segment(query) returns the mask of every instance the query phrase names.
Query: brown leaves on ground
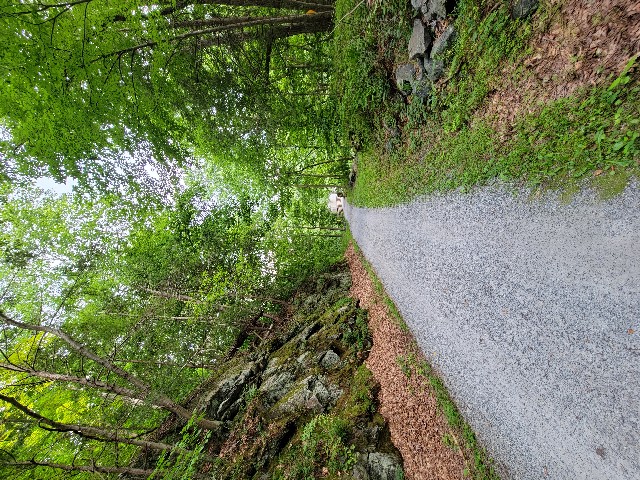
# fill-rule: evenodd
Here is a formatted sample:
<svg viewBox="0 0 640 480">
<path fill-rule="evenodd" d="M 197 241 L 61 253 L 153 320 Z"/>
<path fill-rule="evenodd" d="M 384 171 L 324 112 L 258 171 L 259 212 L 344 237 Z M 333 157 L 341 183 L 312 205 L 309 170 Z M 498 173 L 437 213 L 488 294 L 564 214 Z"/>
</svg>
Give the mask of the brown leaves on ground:
<svg viewBox="0 0 640 480">
<path fill-rule="evenodd" d="M 540 104 L 571 95 L 581 88 L 605 84 L 613 75 L 618 76 L 632 56 L 640 52 L 640 2 L 629 0 L 566 0 L 552 18 L 549 28 L 535 36 L 531 42 L 533 53 L 523 60 L 522 65 L 510 66 L 503 72 L 505 79 L 512 76 L 512 80 L 496 87 L 476 116 L 489 120 L 501 133 L 509 130 L 517 116 L 535 111 Z M 550 8 L 562 3 L 558 0 L 552 0 Z M 517 67 L 524 67 L 519 72 Z"/>
<path fill-rule="evenodd" d="M 410 334 L 400 328 L 377 292 L 352 244 L 345 253 L 352 275 L 351 296 L 360 300 L 360 306 L 369 310 L 369 326 L 373 339 L 373 345 L 366 364 L 380 385 L 379 401 L 381 414 L 388 423 L 393 443 L 401 453 L 404 461 L 405 477 L 409 480 L 452 479 L 462 479 L 466 461 L 459 450 L 455 451 L 443 444 L 443 437 L 452 433 L 446 421 L 439 412 L 432 389 L 425 378 L 416 375 L 406 376 L 396 359 L 413 355 L 421 362 L 423 358 Z"/>
</svg>

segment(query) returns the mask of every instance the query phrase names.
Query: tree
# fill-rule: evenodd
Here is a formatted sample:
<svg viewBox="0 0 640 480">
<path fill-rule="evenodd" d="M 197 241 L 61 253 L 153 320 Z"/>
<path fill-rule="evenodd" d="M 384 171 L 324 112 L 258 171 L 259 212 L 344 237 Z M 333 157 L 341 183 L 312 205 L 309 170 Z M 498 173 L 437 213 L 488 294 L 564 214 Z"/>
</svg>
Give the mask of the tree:
<svg viewBox="0 0 640 480">
<path fill-rule="evenodd" d="M 92 426 L 75 424 L 76 425 L 62 423 L 48 418 L 36 412 L 12 397 L 4 395 L 0 393 L 0 399 L 16 408 L 21 412 L 30 417 L 38 421 L 38 427 L 46 430 L 58 432 L 70 432 L 87 439 L 134 445 L 148 449 L 164 451 L 176 451 L 180 453 L 189 453 L 180 447 L 159 442 L 140 440 L 131 432 L 112 430 Z"/>
<path fill-rule="evenodd" d="M 150 167 L 169 177 L 188 159 L 205 136 L 219 148 L 262 143 L 264 132 L 290 117 L 277 112 L 300 103 L 282 88 L 297 76 L 289 72 L 271 84 L 269 74 L 273 63 L 283 69 L 277 47 L 281 40 L 329 30 L 332 23 L 332 6 L 319 1 L 273 0 L 264 2 L 233 0 L 196 0 L 177 3 L 93 0 L 11 3 L 6 0 L 0 11 L 0 39 L 5 47 L 0 53 L 0 62 L 4 69 L 0 89 L 0 118 L 10 135 L 1 141 L 5 174 L 15 170 L 34 177 L 46 173 L 60 180 L 70 175 L 86 184 L 103 187 L 117 177 L 130 184 L 148 177 Z"/>
<path fill-rule="evenodd" d="M 131 373 L 107 359 L 97 355 L 87 347 L 79 343 L 60 329 L 48 326 L 28 324 L 14 319 L 0 311 L 0 320 L 7 325 L 35 332 L 42 332 L 50 334 L 65 342 L 67 346 L 87 360 L 93 361 L 108 373 L 114 374 L 133 386 L 133 388 L 123 387 L 115 383 L 109 383 L 98 379 L 41 371 L 35 369 L 27 363 L 26 365 L 18 365 L 9 360 L 9 355 L 4 352 L 0 352 L 7 361 L 6 363 L 0 363 L 0 368 L 24 374 L 28 377 L 34 377 L 50 381 L 55 381 L 78 384 L 83 386 L 97 388 L 118 395 L 123 395 L 127 397 L 141 400 L 166 410 L 185 420 L 189 420 L 193 414 L 161 392 L 153 391 L 152 387 Z M 213 429 L 219 428 L 220 422 L 203 419 L 199 419 L 196 423 L 202 428 Z M 37 350 L 34 355 L 38 354 Z"/>
</svg>

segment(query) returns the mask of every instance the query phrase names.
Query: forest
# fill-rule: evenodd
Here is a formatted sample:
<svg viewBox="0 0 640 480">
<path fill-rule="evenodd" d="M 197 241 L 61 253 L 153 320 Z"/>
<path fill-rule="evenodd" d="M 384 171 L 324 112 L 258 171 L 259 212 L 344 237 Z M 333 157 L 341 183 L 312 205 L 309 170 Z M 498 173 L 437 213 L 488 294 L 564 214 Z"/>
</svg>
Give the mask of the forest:
<svg viewBox="0 0 640 480">
<path fill-rule="evenodd" d="M 589 184 L 607 198 L 619 194 L 640 172 L 640 94 L 636 8 L 614 21 L 618 34 L 593 36 L 601 16 L 584 15 L 583 36 L 562 37 L 568 16 L 563 1 L 527 2 L 538 6 L 528 18 L 514 18 L 511 0 L 446 0 L 446 17 L 428 23 L 434 38 L 456 30 L 437 61 L 439 77 L 424 77 L 425 59 L 407 54 L 418 2 L 393 0 L 0 0 L 0 437 L 0 477 L 13 480 L 63 478 L 189 478 L 169 473 L 177 457 L 192 473 L 202 465 L 204 444 L 220 432 L 220 421 L 190 407 L 195 394 L 222 370 L 229 352 L 252 352 L 253 340 L 276 330 L 305 305 L 296 292 L 318 292 L 310 286 L 343 258 L 349 234 L 344 218 L 329 213 L 327 194 L 345 192 L 352 205 L 376 207 L 404 203 L 420 195 L 457 190 L 462 193 L 499 180 L 539 192 L 557 188 L 567 200 Z M 347 419 L 373 417 L 368 379 Z M 296 432 L 297 441 L 321 429 L 329 419 L 317 417 Z M 344 304 L 336 298 L 325 327 L 332 337 Z M 363 358 L 365 325 L 359 343 L 331 347 Z M 573 49 L 547 51 L 549 34 Z M 168 420 L 179 426 L 172 437 L 161 435 Z M 140 451 L 155 461 L 140 468 Z M 348 447 L 337 440 L 334 461 Z M 324 437 L 313 444 L 320 450 L 332 442 Z M 286 438 L 292 430 L 283 424 L 279 432 Z M 247 399 L 258 392 L 248 384 Z"/>
<path fill-rule="evenodd" d="M 218 429 L 218 423 L 182 407 L 183 400 L 207 378 L 246 326 L 265 329 L 282 317 L 287 300 L 305 278 L 326 268 L 342 256 L 344 223 L 326 209 L 326 194 L 345 185 L 353 150 L 340 133 L 335 106 L 337 95 L 330 82 L 334 6 L 327 0 L 123 0 L 23 1 L 1 0 L 0 7 L 0 265 L 0 470 L 2 478 L 98 478 L 137 473 L 129 462 L 140 448 L 169 453 L 181 447 L 145 440 L 169 414 L 209 432 Z"/>
</svg>

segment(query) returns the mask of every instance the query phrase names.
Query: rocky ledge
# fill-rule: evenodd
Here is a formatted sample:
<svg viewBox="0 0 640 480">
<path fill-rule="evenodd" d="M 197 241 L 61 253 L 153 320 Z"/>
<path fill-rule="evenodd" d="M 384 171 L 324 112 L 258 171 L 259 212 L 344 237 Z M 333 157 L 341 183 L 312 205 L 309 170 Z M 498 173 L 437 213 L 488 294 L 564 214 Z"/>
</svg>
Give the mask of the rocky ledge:
<svg viewBox="0 0 640 480">
<path fill-rule="evenodd" d="M 349 478 L 361 480 L 395 480 L 403 475 L 401 456 L 391 442 L 387 424 L 377 412 L 377 387 L 372 375 L 363 364 L 371 347 L 366 311 L 359 308 L 356 301 L 348 297 L 351 279 L 346 265 L 341 264 L 333 271 L 310 280 L 292 299 L 287 321 L 277 329 L 272 329 L 249 347 L 237 349 L 190 401 L 190 406 L 210 419 L 222 421 L 225 428 L 211 436 L 204 450 L 204 460 L 198 468 L 198 477 L 221 479 L 274 479 Z M 179 425 L 164 433 L 164 441 L 179 442 Z"/>
</svg>

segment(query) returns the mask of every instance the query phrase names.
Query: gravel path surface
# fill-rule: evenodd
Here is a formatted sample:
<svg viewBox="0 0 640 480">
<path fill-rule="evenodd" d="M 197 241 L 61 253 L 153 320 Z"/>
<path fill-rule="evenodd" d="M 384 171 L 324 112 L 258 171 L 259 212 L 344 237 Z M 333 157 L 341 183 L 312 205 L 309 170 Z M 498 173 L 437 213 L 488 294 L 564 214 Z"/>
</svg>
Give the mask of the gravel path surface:
<svg viewBox="0 0 640 480">
<path fill-rule="evenodd" d="M 509 479 L 640 480 L 640 186 L 637 182 L 613 200 L 601 201 L 591 192 L 583 192 L 566 206 L 549 194 L 531 199 L 526 191 L 515 192 L 502 187 L 487 187 L 470 194 L 456 193 L 427 198 L 404 206 L 370 210 L 346 205 L 345 212 L 354 237 L 398 307 L 426 356 L 440 372 L 461 410 L 495 460 L 503 477 Z"/>
</svg>

